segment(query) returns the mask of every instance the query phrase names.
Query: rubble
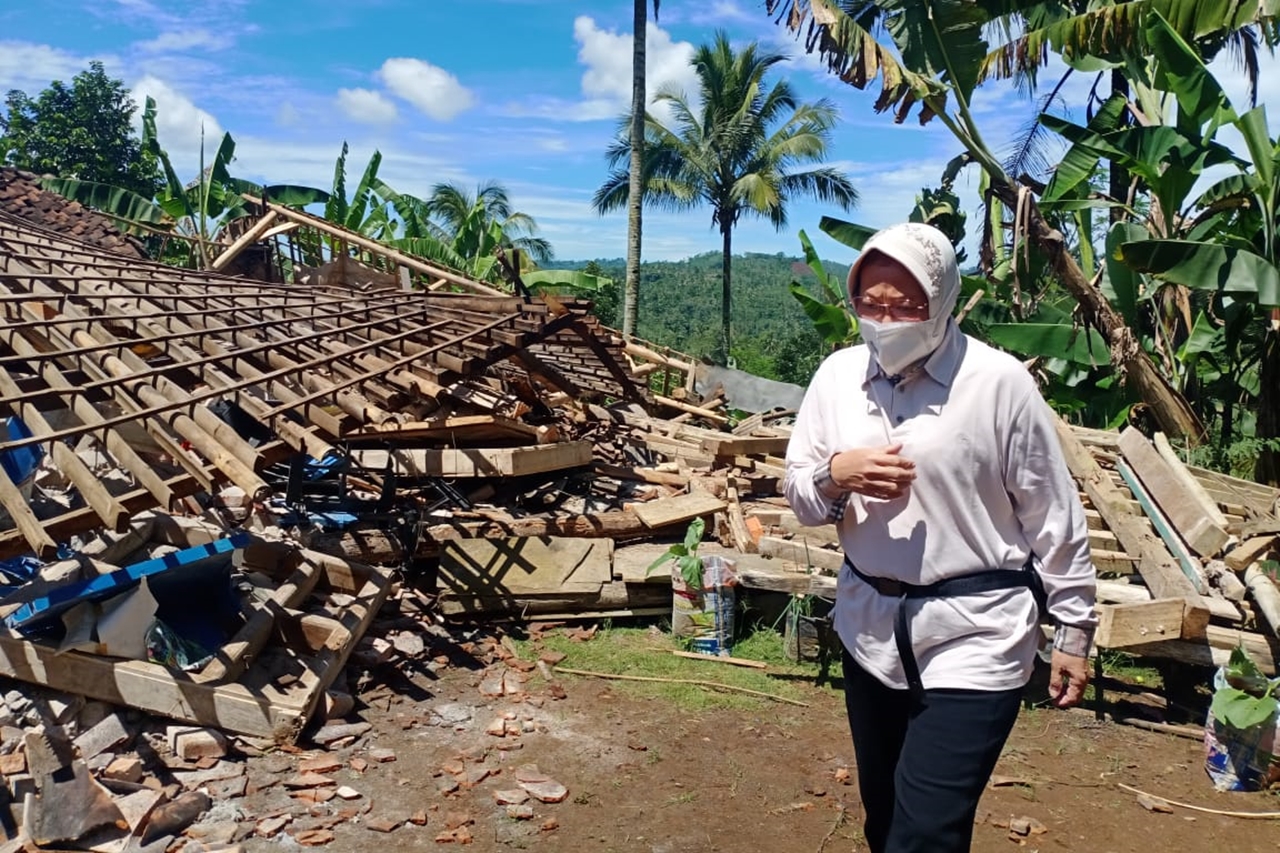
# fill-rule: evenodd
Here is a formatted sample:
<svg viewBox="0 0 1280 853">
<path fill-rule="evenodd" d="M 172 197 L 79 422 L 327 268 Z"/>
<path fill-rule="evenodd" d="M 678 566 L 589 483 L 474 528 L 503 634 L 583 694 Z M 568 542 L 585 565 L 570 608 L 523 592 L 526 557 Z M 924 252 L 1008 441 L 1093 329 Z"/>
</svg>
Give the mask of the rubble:
<svg viewBox="0 0 1280 853">
<path fill-rule="evenodd" d="M 780 497 L 791 411 L 778 409 L 731 420 L 721 391 L 697 387 L 698 365 L 602 328 L 581 300 L 501 293 L 296 211 L 270 204 L 260 212 L 292 227 L 276 245 L 305 287 L 176 269 L 117 255 L 0 212 L 0 402 L 25 431 L 6 431 L 0 454 L 49 447 L 19 484 L 0 478 L 1 535 L 0 674 L 7 677 L 0 717 L 0 770 L 29 837 L 83 844 L 123 842 L 194 850 L 237 845 L 252 835 L 323 847 L 345 823 L 395 833 L 430 824 L 436 842 L 468 844 L 475 818 L 465 812 L 375 811 L 361 775 L 391 772 L 397 758 L 362 712 L 374 708 L 403 732 L 430 725 L 480 740 L 443 763 L 423 794 L 447 803 L 480 802 L 551 832 L 559 822 L 534 808 L 564 802 L 569 788 L 530 764 L 512 769 L 512 755 L 547 730 L 542 703 L 567 696 L 553 669 L 564 657 L 548 650 L 527 661 L 474 620 L 521 619 L 535 639 L 559 618 L 671 615 L 671 578 L 647 569 L 698 518 L 711 533 L 700 553 L 734 558 L 742 584 L 757 590 L 831 598 L 842 559 L 834 527 L 801 528 Z M 1184 465 L 1159 437 L 1062 427 L 1060 438 L 1085 502 L 1094 559 L 1101 573 L 1099 647 L 1196 664 L 1219 664 L 1241 642 L 1266 672 L 1275 672 L 1280 599 L 1264 561 L 1277 553 L 1279 491 Z M 383 674 L 438 674 L 463 661 L 476 672 L 471 701 L 404 702 Z M 265 814 L 209 814 L 210 805 L 267 793 L 286 806 Z M 225 598 L 227 625 L 208 625 L 173 603 L 185 597 L 211 609 Z M 357 250 L 321 261 L 307 253 L 323 241 Z M 533 670 L 546 679 L 539 695 L 529 695 Z M 589 641 L 595 627 L 573 627 L 572 637 Z"/>
</svg>

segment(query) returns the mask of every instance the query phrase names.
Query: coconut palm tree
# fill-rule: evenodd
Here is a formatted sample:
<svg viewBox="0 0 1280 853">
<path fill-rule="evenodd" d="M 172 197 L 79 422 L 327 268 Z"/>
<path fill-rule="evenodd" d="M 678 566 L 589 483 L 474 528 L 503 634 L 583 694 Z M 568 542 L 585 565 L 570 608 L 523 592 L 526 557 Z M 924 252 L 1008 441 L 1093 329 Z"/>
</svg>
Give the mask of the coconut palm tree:
<svg viewBox="0 0 1280 853">
<path fill-rule="evenodd" d="M 545 264 L 553 259 L 554 254 L 550 241 L 537 236 L 538 226 L 532 215 L 513 210 L 506 188 L 496 181 L 488 181 L 478 185 L 474 194 L 457 183 L 438 183 L 423 202 L 423 209 L 440 231 L 437 236 L 454 242 L 463 231 L 474 227 L 478 213 L 484 231 L 488 232 L 492 224 L 500 229 L 502 236 L 499 242 L 502 247 L 519 249 L 537 264 Z"/>
<path fill-rule="evenodd" d="M 802 194 L 849 209 L 856 204 L 858 194 L 845 174 L 828 167 L 798 168 L 824 160 L 837 113 L 829 101 L 801 104 L 787 81 L 766 85 L 766 74 L 786 57 L 753 43 L 736 52 L 722 31 L 712 44 L 699 47 L 692 62 L 700 81 L 696 100 L 686 93 L 664 89 L 655 99 L 669 107 L 672 117 L 670 127 L 652 113 L 646 113 L 646 154 L 643 170 L 643 201 L 650 206 L 671 210 L 689 210 L 707 203 L 712 209 L 712 222 L 722 236 L 722 334 L 720 358 L 728 359 L 731 351 L 731 254 L 733 229 L 745 214 L 765 219 L 781 230 L 787 223 L 787 202 Z M 602 213 L 622 208 L 632 196 L 629 172 L 620 167 L 629 160 L 632 147 L 623 127 L 607 153 L 612 172 L 593 198 L 593 206 Z"/>
<path fill-rule="evenodd" d="M 628 204 L 628 237 L 623 306 L 622 329 L 624 337 L 630 339 L 634 334 L 638 305 L 642 236 L 642 174 L 644 157 L 645 121 L 647 100 L 646 71 L 647 0 L 634 0 L 633 17 L 633 54 L 632 99 L 630 119 L 629 191 Z M 653 0 L 655 20 L 659 14 L 660 0 Z"/>
</svg>

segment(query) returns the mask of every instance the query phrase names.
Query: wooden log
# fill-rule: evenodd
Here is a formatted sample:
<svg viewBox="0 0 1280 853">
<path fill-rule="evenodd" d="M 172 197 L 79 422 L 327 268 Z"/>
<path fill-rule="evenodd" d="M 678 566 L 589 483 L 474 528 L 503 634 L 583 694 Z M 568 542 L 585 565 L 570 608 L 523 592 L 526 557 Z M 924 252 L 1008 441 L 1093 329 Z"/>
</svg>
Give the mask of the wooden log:
<svg viewBox="0 0 1280 853">
<path fill-rule="evenodd" d="M 4 469 L 0 467 L 0 504 L 8 513 L 16 528 L 32 551 L 43 560 L 48 560 L 56 554 L 58 547 L 30 507 L 26 499 Z"/>
<path fill-rule="evenodd" d="M 1277 543 L 1277 537 L 1273 535 L 1262 535 L 1247 540 L 1236 547 L 1225 556 L 1224 560 L 1229 567 L 1236 571 L 1242 571 L 1265 556 Z"/>
<path fill-rule="evenodd" d="M 1258 565 L 1254 563 L 1245 570 L 1244 581 L 1253 598 L 1256 607 L 1274 636 L 1280 636 L 1280 592 L 1271 576 Z"/>
<path fill-rule="evenodd" d="M 1201 597 L 1196 587 L 1178 566 L 1160 539 L 1153 534 L 1144 518 L 1134 514 L 1128 505 L 1128 497 L 1110 479 L 1070 427 L 1058 420 L 1057 430 L 1063 452 L 1070 470 L 1127 553 L 1137 558 L 1136 568 L 1155 598 L 1188 598 L 1198 605 Z"/>
<path fill-rule="evenodd" d="M 1189 607 L 1184 599 L 1164 599 L 1135 604 L 1111 605 L 1098 605 L 1098 627 L 1094 642 L 1100 647 L 1115 649 L 1172 639 L 1198 639 L 1203 637 L 1209 621 L 1209 611 L 1204 608 Z"/>
<path fill-rule="evenodd" d="M 1224 524 L 1219 524 L 1215 517 L 1198 503 L 1199 492 L 1187 486 L 1183 479 L 1190 479 L 1190 474 L 1184 471 L 1182 478 L 1139 430 L 1129 426 L 1120 435 L 1119 446 L 1124 458 L 1175 531 L 1192 550 L 1205 557 L 1215 556 L 1230 539 Z"/>
<path fill-rule="evenodd" d="M 708 493 L 700 491 L 693 491 L 688 494 L 637 504 L 633 508 L 634 513 L 646 527 L 657 528 L 671 525 L 720 512 L 727 508 L 726 502 Z"/>
</svg>

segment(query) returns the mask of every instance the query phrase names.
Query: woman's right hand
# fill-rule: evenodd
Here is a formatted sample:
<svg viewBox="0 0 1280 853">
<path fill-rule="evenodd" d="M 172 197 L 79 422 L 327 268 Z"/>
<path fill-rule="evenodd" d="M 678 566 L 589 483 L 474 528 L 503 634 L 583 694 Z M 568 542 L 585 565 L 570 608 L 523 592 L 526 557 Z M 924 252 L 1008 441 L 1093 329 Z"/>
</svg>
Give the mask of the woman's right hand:
<svg viewBox="0 0 1280 853">
<path fill-rule="evenodd" d="M 903 496 L 916 476 L 915 463 L 901 456 L 902 444 L 898 443 L 876 448 L 860 448 L 843 451 L 831 458 L 831 480 L 842 489 L 869 497 L 889 500 Z"/>
</svg>

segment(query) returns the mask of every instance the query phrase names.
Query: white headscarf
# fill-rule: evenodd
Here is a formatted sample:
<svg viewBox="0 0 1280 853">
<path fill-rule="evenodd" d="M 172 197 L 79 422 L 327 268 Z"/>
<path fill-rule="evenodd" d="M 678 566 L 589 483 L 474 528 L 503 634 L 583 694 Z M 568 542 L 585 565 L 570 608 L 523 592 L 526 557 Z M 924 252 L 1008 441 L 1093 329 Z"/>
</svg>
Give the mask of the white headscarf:
<svg viewBox="0 0 1280 853">
<path fill-rule="evenodd" d="M 857 294 L 859 272 L 864 261 L 873 252 L 878 252 L 902 265 L 920 285 L 928 300 L 929 319 L 917 322 L 879 322 L 868 319 L 860 320 L 861 332 L 875 359 L 887 374 L 894 375 L 923 360 L 933 353 L 943 341 L 957 303 L 961 283 L 955 251 L 947 237 L 935 227 L 918 223 L 902 223 L 879 231 L 868 240 L 849 272 L 847 286 L 850 303 Z"/>
</svg>

